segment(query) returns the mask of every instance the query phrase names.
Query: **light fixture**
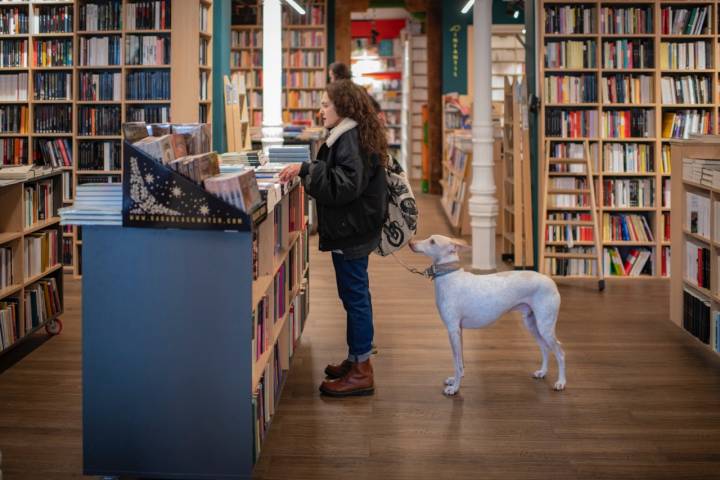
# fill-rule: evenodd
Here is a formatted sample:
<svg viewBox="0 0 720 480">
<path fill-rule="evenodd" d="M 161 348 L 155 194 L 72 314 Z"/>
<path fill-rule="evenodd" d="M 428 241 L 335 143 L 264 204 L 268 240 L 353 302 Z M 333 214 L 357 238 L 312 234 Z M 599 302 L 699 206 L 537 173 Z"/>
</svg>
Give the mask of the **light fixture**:
<svg viewBox="0 0 720 480">
<path fill-rule="evenodd" d="M 289 5 L 301 15 L 305 15 L 306 11 L 294 0 L 286 0 Z"/>
<path fill-rule="evenodd" d="M 519 10 L 515 10 L 513 14 L 513 18 L 516 19 L 518 19 L 520 14 L 520 11 Z"/>
<path fill-rule="evenodd" d="M 526 29 L 524 28 L 523 27 L 522 32 L 523 35 L 526 34 Z"/>
<path fill-rule="evenodd" d="M 462 8 L 461 13 L 464 14 L 468 12 L 473 6 L 475 2 L 475 0 L 468 0 L 464 7 Z"/>
</svg>

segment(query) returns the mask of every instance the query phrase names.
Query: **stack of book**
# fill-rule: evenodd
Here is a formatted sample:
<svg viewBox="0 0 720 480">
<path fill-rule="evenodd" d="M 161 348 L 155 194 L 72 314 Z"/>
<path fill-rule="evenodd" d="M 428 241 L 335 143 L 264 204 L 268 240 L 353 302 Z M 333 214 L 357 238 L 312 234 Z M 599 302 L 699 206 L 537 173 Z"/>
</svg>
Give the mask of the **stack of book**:
<svg viewBox="0 0 720 480">
<path fill-rule="evenodd" d="M 272 163 L 301 163 L 306 161 L 310 161 L 310 150 L 309 145 L 295 145 L 291 146 L 287 146 L 269 147 L 269 161 Z"/>
<path fill-rule="evenodd" d="M 646 270 L 646 266 L 652 266 L 652 262 L 648 263 L 652 255 L 652 251 L 648 249 L 632 248 L 625 257 L 624 262 L 619 248 L 615 247 L 606 247 L 604 250 L 604 271 L 607 275 L 614 276 L 639 276 Z M 652 274 L 652 272 L 646 272 L 646 274 Z"/>
<path fill-rule="evenodd" d="M 61 225 L 122 225 L 122 185 L 118 183 L 113 184 L 86 184 L 77 186 L 76 200 L 73 206 L 60 209 Z"/>
<path fill-rule="evenodd" d="M 685 158 L 683 161 L 683 180 L 715 188 L 720 188 L 720 162 L 713 160 L 708 160 Z"/>
</svg>

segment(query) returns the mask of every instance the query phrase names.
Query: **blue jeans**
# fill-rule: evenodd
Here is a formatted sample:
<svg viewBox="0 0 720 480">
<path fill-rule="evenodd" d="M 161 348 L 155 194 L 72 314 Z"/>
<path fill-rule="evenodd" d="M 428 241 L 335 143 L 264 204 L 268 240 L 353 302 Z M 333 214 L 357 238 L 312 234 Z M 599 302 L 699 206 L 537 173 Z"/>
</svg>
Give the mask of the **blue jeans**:
<svg viewBox="0 0 720 480">
<path fill-rule="evenodd" d="M 374 332 L 372 308 L 367 269 L 368 265 L 368 256 L 350 260 L 345 259 L 344 255 L 337 253 L 332 253 L 333 264 L 335 269 L 337 287 L 339 296 L 347 313 L 347 321 L 346 334 L 349 351 L 348 359 L 355 362 L 362 362 L 368 359 L 372 352 L 372 344 Z"/>
</svg>

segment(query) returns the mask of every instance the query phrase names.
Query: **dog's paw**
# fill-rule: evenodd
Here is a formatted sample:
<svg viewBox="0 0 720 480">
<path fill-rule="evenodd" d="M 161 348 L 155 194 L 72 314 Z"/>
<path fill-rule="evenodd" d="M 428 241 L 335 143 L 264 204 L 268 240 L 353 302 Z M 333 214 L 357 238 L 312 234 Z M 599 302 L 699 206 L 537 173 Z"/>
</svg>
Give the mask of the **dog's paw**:
<svg viewBox="0 0 720 480">
<path fill-rule="evenodd" d="M 455 377 L 449 377 L 445 379 L 444 384 L 444 385 L 449 386 L 455 384 Z"/>
<path fill-rule="evenodd" d="M 453 385 L 448 385 L 443 391 L 443 393 L 447 396 L 454 396 L 459 390 L 459 386 Z"/>
<path fill-rule="evenodd" d="M 538 370 L 533 373 L 533 378 L 538 379 L 544 379 L 548 371 L 540 369 L 542 370 Z"/>
<path fill-rule="evenodd" d="M 554 385 L 554 390 L 557 391 L 562 391 L 564 390 L 566 386 L 566 382 L 564 380 L 562 381 L 558 380 Z"/>
</svg>

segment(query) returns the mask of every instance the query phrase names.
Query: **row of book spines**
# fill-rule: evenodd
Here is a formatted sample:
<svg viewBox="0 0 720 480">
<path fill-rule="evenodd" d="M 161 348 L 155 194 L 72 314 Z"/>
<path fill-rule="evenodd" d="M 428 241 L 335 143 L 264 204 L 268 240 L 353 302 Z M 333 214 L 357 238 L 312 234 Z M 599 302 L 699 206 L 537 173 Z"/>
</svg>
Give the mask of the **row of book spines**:
<svg viewBox="0 0 720 480">
<path fill-rule="evenodd" d="M 35 328 L 61 312 L 61 306 L 60 295 L 54 277 L 38 282 L 26 288 L 22 301 L 24 309 L 24 318 L 21 318 L 20 299 L 16 297 L 9 297 L 0 301 L 0 352 L 18 341 Z"/>
<path fill-rule="evenodd" d="M 653 275 L 654 266 L 653 255 L 653 250 L 646 248 L 626 248 L 624 256 L 618 247 L 605 247 L 603 250 L 603 270 L 607 276 L 630 276 Z"/>
<path fill-rule="evenodd" d="M 33 19 L 33 31 L 37 33 L 71 33 L 73 30 L 73 10 L 72 6 L 64 6 L 44 5 L 40 7 L 36 7 Z"/>
<path fill-rule="evenodd" d="M 15 7 L 0 9 L 0 34 L 4 35 L 27 34 L 29 25 L 28 14 L 27 9 Z"/>
<path fill-rule="evenodd" d="M 54 229 L 39 232 L 24 236 L 25 262 L 25 277 L 28 278 L 41 274 L 51 268 L 60 263 L 59 256 L 58 231 Z"/>
<path fill-rule="evenodd" d="M 706 344 L 712 344 L 714 350 L 718 352 L 720 345 L 720 317 L 717 313 L 712 311 L 710 301 L 696 294 L 689 289 L 683 289 L 683 328 L 699 340 Z M 715 336 L 711 337 L 712 330 L 714 330 Z"/>
<path fill-rule="evenodd" d="M 56 215 L 56 206 L 54 203 L 54 192 L 52 180 L 48 181 L 43 181 L 36 184 L 26 184 L 23 190 L 24 211 L 25 215 L 24 222 L 24 227 L 29 228 L 38 223 L 48 220 Z"/>
<path fill-rule="evenodd" d="M 170 0 L 155 0 L 153 1 L 144 1 L 128 4 L 126 11 L 126 25 L 131 29 L 171 29 L 171 4 Z"/>
<path fill-rule="evenodd" d="M 122 2 L 108 2 L 110 3 L 87 4 L 81 3 L 79 14 L 79 25 L 81 31 L 119 30 L 122 28 Z"/>
<path fill-rule="evenodd" d="M 603 241 L 629 241 L 652 242 L 655 240 L 647 219 L 644 215 L 634 214 L 613 214 L 603 213 L 602 225 L 603 229 Z"/>
<path fill-rule="evenodd" d="M 691 242 L 686 242 L 686 247 L 685 278 L 693 284 L 702 288 L 710 289 L 711 283 L 710 275 L 711 267 L 711 255 L 709 249 Z"/>
<path fill-rule="evenodd" d="M 545 274 L 557 276 L 594 276 L 598 274 L 598 267 L 596 259 L 576 258 L 567 258 L 545 257 Z M 573 253 L 594 253 L 591 249 L 575 249 Z"/>
</svg>

